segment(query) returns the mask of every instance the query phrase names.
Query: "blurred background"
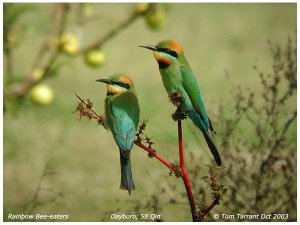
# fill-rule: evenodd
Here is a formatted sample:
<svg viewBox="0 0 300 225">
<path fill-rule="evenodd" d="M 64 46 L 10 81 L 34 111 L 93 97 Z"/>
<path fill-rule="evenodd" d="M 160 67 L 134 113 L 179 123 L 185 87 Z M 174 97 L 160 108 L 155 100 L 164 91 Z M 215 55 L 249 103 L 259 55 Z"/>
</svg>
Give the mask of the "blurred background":
<svg viewBox="0 0 300 225">
<path fill-rule="evenodd" d="M 170 162 L 178 163 L 177 142 L 177 124 L 170 118 L 175 108 L 170 102 L 162 84 L 157 64 L 151 52 L 137 46 L 143 44 L 155 44 L 164 39 L 174 39 L 180 42 L 187 58 L 200 84 L 208 112 L 217 133 L 215 140 L 221 155 L 224 167 L 215 169 L 219 183 L 227 190 L 222 196 L 220 202 L 204 220 L 213 221 L 212 213 L 238 214 L 275 213 L 288 214 L 288 218 L 284 217 L 277 221 L 296 221 L 296 4 L 218 4 L 190 3 L 150 4 L 144 3 L 128 4 L 90 4 L 41 4 L 4 3 L 4 75 L 3 79 L 4 85 L 4 221 L 10 221 L 7 214 L 69 214 L 68 221 L 111 221 L 111 213 L 125 214 L 160 213 L 162 221 L 192 221 L 183 183 L 173 176 L 168 176 L 169 170 L 155 159 L 149 157 L 144 150 L 134 146 L 131 159 L 136 190 L 129 197 L 127 192 L 119 190 L 120 175 L 119 154 L 111 134 L 95 122 L 84 118 L 78 123 L 78 113 L 73 113 L 78 103 L 75 93 L 94 102 L 94 111 L 103 114 L 106 86 L 94 81 L 121 72 L 130 74 L 136 86 L 141 110 L 140 118 L 149 120 L 145 133 L 152 138 L 154 149 Z M 212 157 L 203 137 L 190 121 L 183 121 L 184 144 L 187 164 L 197 205 L 200 210 L 212 201 L 209 167 Z M 217 221 L 242 221 L 235 218 L 221 219 Z"/>
</svg>

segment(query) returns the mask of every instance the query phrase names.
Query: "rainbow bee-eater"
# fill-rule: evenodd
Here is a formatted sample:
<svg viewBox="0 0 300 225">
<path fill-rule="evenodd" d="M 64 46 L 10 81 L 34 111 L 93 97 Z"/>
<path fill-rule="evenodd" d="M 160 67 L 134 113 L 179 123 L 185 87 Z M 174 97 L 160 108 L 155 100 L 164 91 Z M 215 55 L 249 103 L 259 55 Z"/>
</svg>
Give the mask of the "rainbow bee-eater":
<svg viewBox="0 0 300 225">
<path fill-rule="evenodd" d="M 105 100 L 105 120 L 104 124 L 105 128 L 110 129 L 113 135 L 115 141 L 119 148 L 120 155 L 121 171 L 121 176 L 120 189 L 124 190 L 128 190 L 129 196 L 131 193 L 131 191 L 135 189 L 134 180 L 133 182 L 131 167 L 130 155 L 134 140 L 139 120 L 139 115 L 140 111 L 139 107 L 138 100 L 132 80 L 128 75 L 124 74 L 117 74 L 112 76 L 108 79 L 100 79 L 96 80 L 107 84 L 107 96 Z"/>
<path fill-rule="evenodd" d="M 217 149 L 212 139 L 211 134 L 215 133 L 211 122 L 207 114 L 204 102 L 200 88 L 196 78 L 184 55 L 182 48 L 178 42 L 171 40 L 165 40 L 158 43 L 156 46 L 152 45 L 141 45 L 140 47 L 146 48 L 152 50 L 155 58 L 158 63 L 160 72 L 164 86 L 169 95 L 178 91 L 181 95 L 180 111 L 190 118 L 193 122 L 201 131 L 216 161 L 217 165 L 221 166 L 221 159 Z"/>
</svg>

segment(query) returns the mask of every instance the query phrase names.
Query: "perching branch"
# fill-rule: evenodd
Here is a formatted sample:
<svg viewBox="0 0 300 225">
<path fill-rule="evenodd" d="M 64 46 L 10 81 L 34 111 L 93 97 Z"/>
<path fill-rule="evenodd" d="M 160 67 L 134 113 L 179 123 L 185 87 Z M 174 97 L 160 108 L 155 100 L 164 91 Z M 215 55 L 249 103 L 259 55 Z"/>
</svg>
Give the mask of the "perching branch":
<svg viewBox="0 0 300 225">
<path fill-rule="evenodd" d="M 90 119 L 92 118 L 97 120 L 98 124 L 103 126 L 104 124 L 105 118 L 104 114 L 103 116 L 101 116 L 95 112 L 92 108 L 93 107 L 93 103 L 89 101 L 90 100 L 85 101 L 77 94 L 75 92 L 76 97 L 81 101 L 78 105 L 75 112 L 78 111 L 80 112 L 78 119 L 80 122 L 81 117 L 84 116 L 88 117 Z"/>
<path fill-rule="evenodd" d="M 198 218 L 196 216 L 195 211 L 196 213 L 196 208 L 194 199 L 191 187 L 186 169 L 185 168 L 184 155 L 184 151 L 182 141 L 182 131 L 181 120 L 178 120 L 178 130 L 179 152 L 180 162 L 180 166 L 182 173 L 182 178 L 186 189 L 186 193 L 187 193 L 190 205 L 193 222 L 199 222 Z"/>
<path fill-rule="evenodd" d="M 219 203 L 220 196 L 225 192 L 222 185 L 217 185 L 215 180 L 218 174 L 214 174 L 214 170 L 210 168 L 211 178 L 211 188 L 213 191 L 213 200 L 212 204 L 203 211 L 199 213 L 197 210 L 192 190 L 187 171 L 186 172 L 184 157 L 184 152 L 182 138 L 182 131 L 181 120 L 187 117 L 177 108 L 176 112 L 171 116 L 178 121 L 178 138 L 179 150 L 180 166 L 170 163 L 162 157 L 156 153 L 156 151 L 151 147 L 153 143 L 148 137 L 144 138 L 142 136 L 145 129 L 147 121 L 142 121 L 138 128 L 134 144 L 148 152 L 149 157 L 154 157 L 162 163 L 171 170 L 170 175 L 174 173 L 177 178 L 182 177 L 182 179 L 186 189 L 186 191 L 190 205 L 193 222 L 198 222 L 202 221 L 204 216 L 208 214 L 208 213 L 215 205 Z M 87 117 L 89 119 L 93 119 L 97 120 L 99 124 L 104 125 L 105 117 L 100 115 L 92 109 L 93 105 L 91 101 L 87 100 L 83 100 L 78 94 L 75 94 L 80 101 L 77 107 L 75 112 L 79 112 L 78 121 L 83 117 Z M 145 140 L 148 145 L 147 146 L 141 142 Z M 180 95 L 173 95 L 177 98 L 180 98 Z M 172 102 L 174 103 L 172 96 L 170 96 Z M 223 193 L 219 194 L 221 190 Z"/>
<path fill-rule="evenodd" d="M 93 105 L 93 103 L 88 100 L 86 101 L 82 99 L 79 95 L 75 93 L 76 97 L 80 100 L 80 102 L 77 107 L 75 112 L 79 112 L 79 115 L 78 120 L 80 120 L 82 116 L 87 117 L 90 119 L 95 119 L 100 125 L 104 125 L 105 117 L 106 116 L 101 116 L 96 112 L 92 109 Z M 170 169 L 173 170 L 173 165 L 169 163 L 162 157 L 157 154 L 155 150 L 151 148 L 151 145 L 148 147 L 142 143 L 142 140 L 141 135 L 144 129 L 145 129 L 146 123 L 148 121 L 143 121 L 139 128 L 139 130 L 136 136 L 138 137 L 134 140 L 135 144 L 141 148 L 147 151 L 149 154 L 157 159 Z"/>
<path fill-rule="evenodd" d="M 198 213 L 196 206 L 189 179 L 188 174 L 185 167 L 184 154 L 183 144 L 182 139 L 182 128 L 181 121 L 187 118 L 185 114 L 181 111 L 180 107 L 182 103 L 182 95 L 178 90 L 169 94 L 169 100 L 177 109 L 172 115 L 173 120 L 177 121 L 178 125 L 178 142 L 179 148 L 180 166 L 182 174 L 182 178 L 186 189 L 186 191 L 190 205 L 193 222 L 198 222 L 203 221 L 204 216 L 212 209 L 213 209 L 215 205 L 219 203 L 219 200 L 222 194 L 225 193 L 226 189 L 223 189 L 224 185 L 217 185 L 215 180 L 218 175 L 214 173 L 214 169 L 210 168 L 211 180 L 211 186 L 213 197 L 213 201 L 211 205 L 205 209 L 203 214 L 203 212 Z M 223 191 L 221 195 L 220 191 Z"/>
<path fill-rule="evenodd" d="M 143 144 L 135 140 L 134 143 L 141 148 L 147 151 L 149 154 L 157 159 L 165 165 L 170 169 L 173 170 L 173 166 L 169 163 L 163 158 L 157 154 L 155 150 L 149 148 Z"/>
<path fill-rule="evenodd" d="M 193 222 L 198 222 L 200 221 L 196 215 L 196 208 L 194 198 L 187 171 L 186 171 L 184 159 L 184 152 L 182 138 L 182 129 L 181 120 L 185 119 L 186 115 L 180 110 L 180 107 L 182 103 L 182 97 L 181 92 L 177 91 L 169 94 L 169 101 L 177 108 L 175 112 L 172 115 L 173 120 L 177 121 L 178 125 L 178 140 L 179 150 L 180 166 L 182 174 L 182 179 L 184 183 L 189 202 L 192 216 Z"/>
</svg>

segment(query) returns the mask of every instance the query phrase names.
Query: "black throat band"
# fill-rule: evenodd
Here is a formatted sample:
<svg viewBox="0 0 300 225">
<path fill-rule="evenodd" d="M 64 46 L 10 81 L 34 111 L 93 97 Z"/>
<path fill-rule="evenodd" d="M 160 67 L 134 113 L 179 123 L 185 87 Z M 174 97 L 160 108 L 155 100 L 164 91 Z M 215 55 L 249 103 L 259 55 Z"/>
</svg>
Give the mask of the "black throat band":
<svg viewBox="0 0 300 225">
<path fill-rule="evenodd" d="M 164 69 L 168 67 L 170 65 L 166 63 L 161 61 L 158 61 L 159 69 Z"/>
</svg>

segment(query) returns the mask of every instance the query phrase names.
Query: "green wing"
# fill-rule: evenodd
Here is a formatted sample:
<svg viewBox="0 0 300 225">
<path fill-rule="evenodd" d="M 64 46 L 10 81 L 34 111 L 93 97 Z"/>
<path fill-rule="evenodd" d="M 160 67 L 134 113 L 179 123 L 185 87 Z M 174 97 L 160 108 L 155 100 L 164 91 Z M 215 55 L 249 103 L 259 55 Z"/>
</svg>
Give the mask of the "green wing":
<svg viewBox="0 0 300 225">
<path fill-rule="evenodd" d="M 133 94 L 129 92 L 120 95 L 112 97 L 107 99 L 106 103 L 107 115 L 107 119 L 108 125 L 113 134 L 115 140 L 119 147 L 124 150 L 129 150 L 132 146 L 135 137 L 136 129 L 138 124 L 139 118 L 139 107 L 137 97 Z"/>
<path fill-rule="evenodd" d="M 137 96 L 133 93 L 129 91 L 126 92 L 120 95 L 115 98 L 114 104 L 116 107 L 124 109 L 127 113 L 134 123 L 136 128 L 137 128 L 139 120 L 139 117 L 140 111 Z"/>
<path fill-rule="evenodd" d="M 192 104 L 195 110 L 199 113 L 201 118 L 208 128 L 211 128 L 210 123 L 205 107 L 204 102 L 201 91 L 195 76 L 191 70 L 192 69 L 185 67 L 187 66 L 181 66 L 182 82 L 184 88 L 189 97 Z"/>
</svg>

